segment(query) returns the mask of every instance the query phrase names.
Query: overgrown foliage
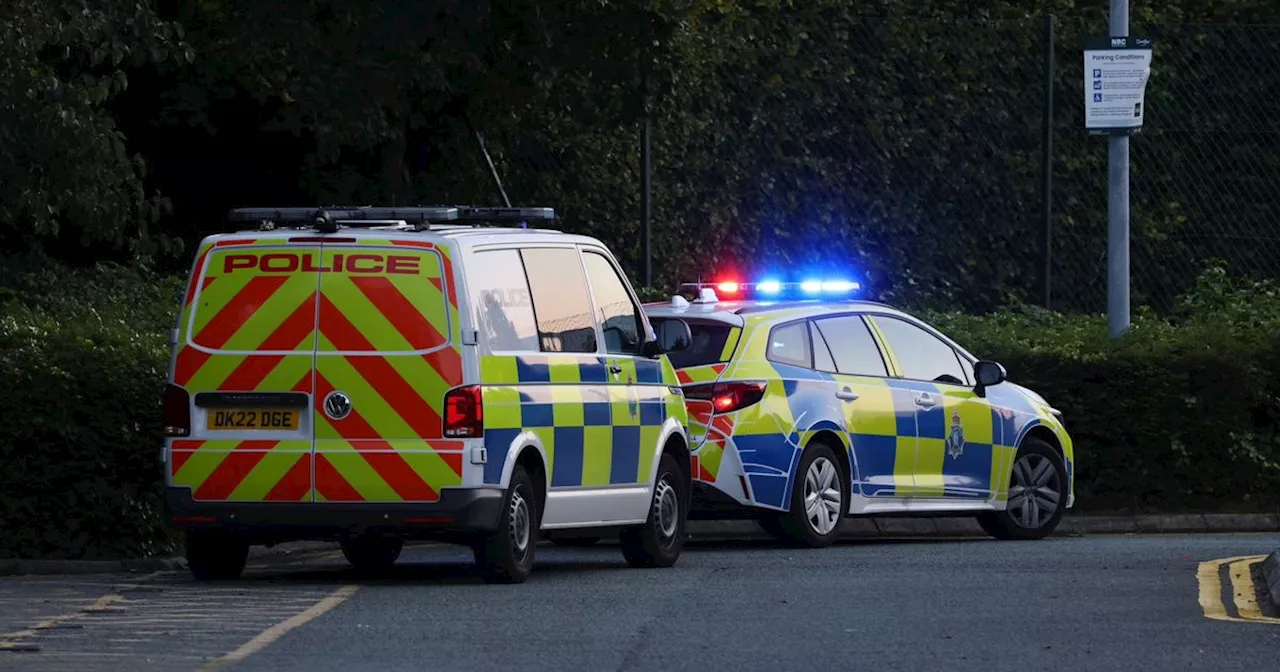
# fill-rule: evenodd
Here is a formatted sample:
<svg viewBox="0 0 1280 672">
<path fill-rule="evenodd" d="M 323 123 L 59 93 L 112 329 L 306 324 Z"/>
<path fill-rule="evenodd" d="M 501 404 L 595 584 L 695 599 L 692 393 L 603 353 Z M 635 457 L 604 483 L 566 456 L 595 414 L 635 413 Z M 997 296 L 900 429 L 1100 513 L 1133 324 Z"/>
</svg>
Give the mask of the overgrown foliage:
<svg viewBox="0 0 1280 672">
<path fill-rule="evenodd" d="M 979 317 L 948 313 L 924 315 L 980 356 L 1002 361 L 1015 381 L 1035 389 L 1063 411 L 1077 450 L 1080 511 L 1247 511 L 1280 505 L 1280 290 L 1268 283 L 1244 285 L 1231 282 L 1222 268 L 1203 274 L 1195 291 L 1182 298 L 1183 313 L 1171 320 L 1140 314 L 1130 334 L 1116 341 L 1107 340 L 1105 318 L 1020 309 Z M 9 409 L 0 419 L 0 556 L 87 557 L 165 553 L 172 549 L 172 539 L 160 516 L 160 394 L 169 354 L 166 337 L 182 292 L 180 280 L 110 265 L 78 271 L 42 263 L 19 268 L 10 263 L 0 279 L 0 408 Z M 644 291 L 645 298 L 664 299 L 660 292 Z"/>
<path fill-rule="evenodd" d="M 512 201 L 557 207 L 564 228 L 605 238 L 634 272 L 639 251 L 640 183 L 638 118 L 646 114 L 653 126 L 654 269 L 662 286 L 720 269 L 754 273 L 799 267 L 854 267 L 878 296 L 911 305 L 982 310 L 1038 296 L 1042 16 L 1058 16 L 1054 201 L 1055 277 L 1072 309 L 1101 310 L 1105 243 L 1105 143 L 1082 133 L 1080 47 L 1084 36 L 1105 33 L 1107 4 L 1098 0 L 942 2 L 919 0 L 566 0 L 549 4 L 495 0 L 322 0 L 240 3 L 217 0 L 99 2 L 88 12 L 75 2 L 15 0 L 0 10 L 0 238 L 12 247 L 45 246 L 62 258 L 96 262 L 106 254 L 159 253 L 161 262 L 186 263 L 174 242 L 218 230 L 227 207 L 254 204 L 499 202 L 501 198 L 474 132 L 481 131 Z M 1277 27 L 1280 4 L 1258 0 L 1182 0 L 1133 8 L 1133 31 L 1157 36 L 1147 127 L 1134 143 L 1133 227 L 1137 303 L 1161 304 L 1187 285 L 1206 253 L 1249 262 L 1245 270 L 1272 271 L 1275 199 L 1270 183 L 1280 166 L 1270 92 L 1280 75 Z"/>
</svg>

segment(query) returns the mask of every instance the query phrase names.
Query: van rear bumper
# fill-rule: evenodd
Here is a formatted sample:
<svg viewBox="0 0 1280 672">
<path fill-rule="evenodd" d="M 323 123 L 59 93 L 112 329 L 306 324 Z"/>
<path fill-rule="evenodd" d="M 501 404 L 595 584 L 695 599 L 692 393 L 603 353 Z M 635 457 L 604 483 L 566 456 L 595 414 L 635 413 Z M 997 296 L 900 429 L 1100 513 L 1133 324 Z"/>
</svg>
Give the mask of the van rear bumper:
<svg viewBox="0 0 1280 672">
<path fill-rule="evenodd" d="M 428 503 L 373 503 L 215 502 L 194 501 L 187 487 L 167 487 L 165 499 L 165 515 L 170 524 L 181 529 L 215 530 L 240 534 L 249 537 L 256 543 L 273 543 L 305 539 L 325 540 L 338 539 L 365 534 L 387 534 L 415 538 L 446 538 L 493 531 L 498 528 L 504 492 L 501 488 L 443 489 L 439 501 Z"/>
</svg>

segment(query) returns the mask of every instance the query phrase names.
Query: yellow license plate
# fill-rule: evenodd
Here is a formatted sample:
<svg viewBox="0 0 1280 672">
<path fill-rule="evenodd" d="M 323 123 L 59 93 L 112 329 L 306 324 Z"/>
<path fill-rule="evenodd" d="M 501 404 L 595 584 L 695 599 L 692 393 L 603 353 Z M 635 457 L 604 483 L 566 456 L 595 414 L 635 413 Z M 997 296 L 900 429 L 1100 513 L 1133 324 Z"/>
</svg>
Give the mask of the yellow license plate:
<svg viewBox="0 0 1280 672">
<path fill-rule="evenodd" d="M 295 409 L 209 409 L 207 419 L 207 428 L 214 431 L 225 430 L 252 431 L 289 431 L 298 430 L 300 423 L 300 411 Z"/>
</svg>

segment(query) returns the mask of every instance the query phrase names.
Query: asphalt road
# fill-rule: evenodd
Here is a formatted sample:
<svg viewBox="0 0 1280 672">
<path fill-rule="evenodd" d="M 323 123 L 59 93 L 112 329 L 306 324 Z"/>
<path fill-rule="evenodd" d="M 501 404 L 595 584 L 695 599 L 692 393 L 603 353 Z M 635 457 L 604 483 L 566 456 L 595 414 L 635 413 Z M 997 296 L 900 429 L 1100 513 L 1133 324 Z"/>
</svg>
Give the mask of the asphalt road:
<svg viewBox="0 0 1280 672">
<path fill-rule="evenodd" d="M 394 573 L 374 579 L 355 576 L 336 553 L 303 561 L 252 567 L 243 581 L 220 585 L 195 584 L 182 572 L 146 576 L 16 577 L 0 580 L 0 670 L 266 670 L 312 672 L 323 670 L 803 670 L 824 669 L 925 670 L 1235 670 L 1280 668 L 1280 619 L 1243 621 L 1253 596 L 1233 595 L 1249 574 L 1203 561 L 1263 555 L 1280 545 L 1276 535 L 1173 535 L 1065 538 L 1019 543 L 981 539 L 869 541 L 814 551 L 796 551 L 762 543 L 689 547 L 677 566 L 668 570 L 627 569 L 615 546 L 583 550 L 542 547 L 533 578 L 520 586 L 487 586 L 472 572 L 466 550 L 447 547 L 407 548 Z"/>
</svg>

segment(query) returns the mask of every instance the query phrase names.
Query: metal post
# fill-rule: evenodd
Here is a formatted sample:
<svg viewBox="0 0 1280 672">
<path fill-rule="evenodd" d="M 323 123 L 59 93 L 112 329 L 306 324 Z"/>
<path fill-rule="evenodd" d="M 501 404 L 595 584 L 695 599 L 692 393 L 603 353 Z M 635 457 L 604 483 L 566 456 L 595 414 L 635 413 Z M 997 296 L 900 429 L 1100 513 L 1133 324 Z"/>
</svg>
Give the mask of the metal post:
<svg viewBox="0 0 1280 672">
<path fill-rule="evenodd" d="M 1053 94 L 1055 83 L 1055 20 L 1053 14 L 1046 14 L 1044 25 L 1044 41 L 1045 45 L 1044 76 L 1042 146 L 1041 222 L 1042 280 L 1043 304 L 1045 309 L 1051 309 L 1051 270 L 1052 258 L 1051 235 L 1052 199 L 1052 174 L 1054 109 Z"/>
<path fill-rule="evenodd" d="M 645 287 L 652 287 L 651 242 L 651 215 L 652 211 L 651 192 L 651 157 L 650 134 L 650 121 L 647 115 L 642 119 L 641 134 L 641 151 L 642 185 L 640 253 L 641 257 L 642 280 Z"/>
<path fill-rule="evenodd" d="M 1121 132 L 1109 137 L 1108 146 L 1108 251 L 1107 259 L 1108 279 L 1108 325 L 1111 338 L 1119 338 L 1128 328 L 1130 323 L 1129 194 L 1129 136 Z M 1112 37 L 1127 36 L 1129 31 L 1129 11 L 1128 0 L 1110 0 L 1110 33 Z"/>
</svg>

